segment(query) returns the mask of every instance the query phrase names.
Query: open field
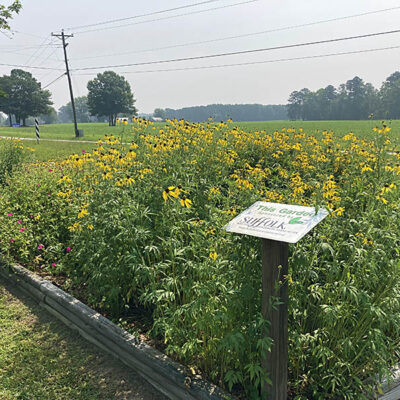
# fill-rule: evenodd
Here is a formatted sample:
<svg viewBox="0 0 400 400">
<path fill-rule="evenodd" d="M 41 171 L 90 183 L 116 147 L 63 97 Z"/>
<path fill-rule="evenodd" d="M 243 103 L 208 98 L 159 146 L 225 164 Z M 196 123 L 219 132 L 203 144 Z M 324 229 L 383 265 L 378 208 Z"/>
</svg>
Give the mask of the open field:
<svg viewBox="0 0 400 400">
<path fill-rule="evenodd" d="M 239 126 L 249 131 L 264 130 L 269 134 L 276 130 L 280 131 L 283 129 L 292 128 L 297 129 L 302 128 L 309 134 L 313 134 L 319 136 L 322 131 L 327 130 L 332 130 L 339 138 L 351 132 L 360 137 L 364 137 L 371 138 L 373 134 L 372 128 L 383 125 L 381 120 L 365 120 L 363 121 L 268 121 L 246 122 L 233 122 L 231 126 Z M 63 139 L 81 141 L 95 141 L 104 137 L 104 135 L 109 135 L 120 136 L 122 133 L 128 140 L 131 130 L 129 126 L 125 127 L 122 126 L 110 127 L 105 123 L 85 123 L 78 124 L 79 128 L 84 130 L 84 138 L 74 138 L 73 124 L 60 124 L 42 125 L 40 128 L 40 134 L 42 139 Z M 35 138 L 35 132 L 34 127 L 18 128 L 13 128 L 2 126 L 0 128 L 0 136 L 4 136 L 28 138 Z M 400 143 L 400 120 L 396 120 L 387 123 L 392 129 L 392 138 L 395 143 Z M 166 124 L 156 123 L 153 125 L 157 130 Z M 146 132 L 151 132 L 153 128 L 148 128 Z"/>
<path fill-rule="evenodd" d="M 81 124 L 78 124 L 79 129 L 83 129 L 84 133 L 84 138 L 75 138 L 74 133 L 74 124 L 58 124 L 40 125 L 40 135 L 41 139 L 64 139 L 81 141 L 79 140 L 91 140 L 95 141 L 104 137 L 104 135 L 111 135 L 119 136 L 123 131 L 123 126 L 110 127 L 105 123 L 85 123 Z M 0 127 L 0 136 L 24 137 L 27 138 L 35 138 L 35 130 L 34 126 L 17 128 L 3 127 Z M 128 132 L 127 128 L 124 129 Z"/>
</svg>

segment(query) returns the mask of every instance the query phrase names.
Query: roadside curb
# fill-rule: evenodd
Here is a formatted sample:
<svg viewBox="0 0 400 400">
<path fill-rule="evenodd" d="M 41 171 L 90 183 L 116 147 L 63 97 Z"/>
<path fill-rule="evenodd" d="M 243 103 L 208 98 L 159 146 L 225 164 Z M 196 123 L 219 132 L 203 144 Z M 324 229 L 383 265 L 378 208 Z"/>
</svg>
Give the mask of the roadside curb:
<svg viewBox="0 0 400 400">
<path fill-rule="evenodd" d="M 223 390 L 193 374 L 186 368 L 122 329 L 103 316 L 48 281 L 41 278 L 19 265 L 8 266 L 0 263 L 0 277 L 25 291 L 38 302 L 45 309 L 69 327 L 79 332 L 84 338 L 120 360 L 138 373 L 158 390 L 170 399 L 185 400 L 226 400 L 234 398 Z"/>
</svg>

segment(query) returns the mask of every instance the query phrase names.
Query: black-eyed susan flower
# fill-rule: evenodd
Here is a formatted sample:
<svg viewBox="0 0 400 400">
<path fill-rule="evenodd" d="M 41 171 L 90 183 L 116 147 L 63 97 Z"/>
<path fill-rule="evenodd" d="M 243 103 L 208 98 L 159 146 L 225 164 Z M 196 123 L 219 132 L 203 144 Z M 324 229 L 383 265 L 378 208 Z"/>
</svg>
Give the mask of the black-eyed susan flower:
<svg viewBox="0 0 400 400">
<path fill-rule="evenodd" d="M 190 208 L 192 204 L 192 201 L 189 199 L 185 197 L 187 196 L 183 196 L 180 200 L 180 202 L 182 206 L 183 207 Z"/>
</svg>

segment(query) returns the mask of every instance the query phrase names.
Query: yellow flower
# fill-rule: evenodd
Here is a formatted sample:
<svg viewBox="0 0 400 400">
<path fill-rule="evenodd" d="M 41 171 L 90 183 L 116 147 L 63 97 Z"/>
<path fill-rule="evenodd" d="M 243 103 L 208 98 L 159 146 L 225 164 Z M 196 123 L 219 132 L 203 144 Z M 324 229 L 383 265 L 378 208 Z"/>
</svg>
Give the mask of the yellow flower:
<svg viewBox="0 0 400 400">
<path fill-rule="evenodd" d="M 340 207 L 338 208 L 332 212 L 332 215 L 340 216 L 343 215 L 345 209 L 344 207 Z"/>
<path fill-rule="evenodd" d="M 88 212 L 86 208 L 82 208 L 78 214 L 78 219 L 80 219 L 84 217 L 88 214 Z"/>
<path fill-rule="evenodd" d="M 378 195 L 377 194 L 376 199 L 381 201 L 383 204 L 387 204 L 389 202 L 383 197 Z"/>
<path fill-rule="evenodd" d="M 210 252 L 209 257 L 210 258 L 215 261 L 217 259 L 218 255 L 215 251 L 214 252 Z"/>
<path fill-rule="evenodd" d="M 72 232 L 78 232 L 82 231 L 82 228 L 79 222 L 75 222 L 73 225 L 68 227 L 68 230 Z"/>
<path fill-rule="evenodd" d="M 372 240 L 368 238 L 364 238 L 363 240 L 363 244 L 373 245 L 373 241 Z"/>
<path fill-rule="evenodd" d="M 163 191 L 162 195 L 165 202 L 169 199 L 173 200 L 172 199 L 172 197 L 174 198 L 178 198 L 179 196 L 180 191 L 182 190 L 180 187 L 170 186 Z"/>
<path fill-rule="evenodd" d="M 180 200 L 182 207 L 190 208 L 192 204 L 191 200 L 187 199 L 184 195 Z"/>
</svg>

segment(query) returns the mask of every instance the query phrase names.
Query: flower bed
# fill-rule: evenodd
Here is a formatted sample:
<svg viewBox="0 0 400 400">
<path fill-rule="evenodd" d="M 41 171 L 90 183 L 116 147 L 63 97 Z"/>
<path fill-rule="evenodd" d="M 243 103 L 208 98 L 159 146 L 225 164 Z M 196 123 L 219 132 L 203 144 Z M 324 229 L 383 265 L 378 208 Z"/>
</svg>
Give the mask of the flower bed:
<svg viewBox="0 0 400 400">
<path fill-rule="evenodd" d="M 331 215 L 307 237 L 290 249 L 289 286 L 289 375 L 291 396 L 297 399 L 362 398 L 367 389 L 362 382 L 365 377 L 385 375 L 397 359 L 397 347 L 400 336 L 399 293 L 399 206 L 397 201 L 400 169 L 397 153 L 391 153 L 389 128 L 376 129 L 375 140 L 368 141 L 350 134 L 338 139 L 333 132 L 323 132 L 319 138 L 289 129 L 269 134 L 263 131 L 246 132 L 230 123 L 191 124 L 183 121 L 171 121 L 159 132 L 145 121 L 135 120 L 128 145 L 118 138 L 106 137 L 93 152 L 76 154 L 62 162 L 27 165 L 7 180 L 0 197 L 0 247 L 6 257 L 31 268 L 67 277 L 66 286 L 84 291 L 90 305 L 102 309 L 117 320 L 130 309 L 140 309 L 150 323 L 147 334 L 165 342 L 165 351 L 194 369 L 203 371 L 213 382 L 253 400 L 259 398 L 264 373 L 260 365 L 261 356 L 271 343 L 263 335 L 269 324 L 261 317 L 261 249 L 257 239 L 228 234 L 222 228 L 236 214 L 258 200 L 328 207 Z"/>
</svg>

